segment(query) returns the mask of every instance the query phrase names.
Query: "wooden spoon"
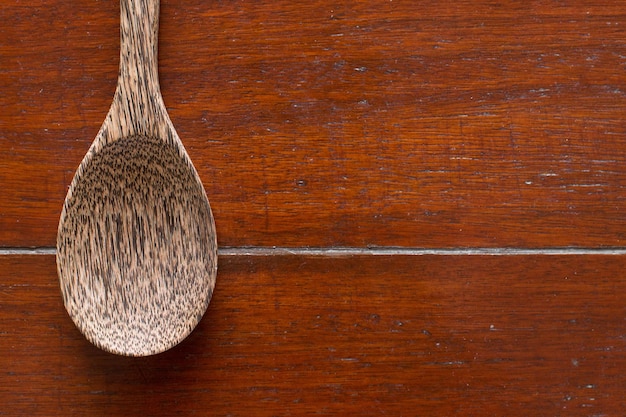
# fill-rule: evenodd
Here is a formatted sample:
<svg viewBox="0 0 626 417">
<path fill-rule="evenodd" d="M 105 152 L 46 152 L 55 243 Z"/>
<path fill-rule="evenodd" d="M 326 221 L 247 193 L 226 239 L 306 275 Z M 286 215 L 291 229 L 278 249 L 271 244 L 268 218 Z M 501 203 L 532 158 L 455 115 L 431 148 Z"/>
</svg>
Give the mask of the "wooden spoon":
<svg viewBox="0 0 626 417">
<path fill-rule="evenodd" d="M 202 317 L 212 296 L 217 272 L 217 247 L 214 221 L 206 194 L 196 171 L 172 124 L 164 105 L 158 81 L 157 51 L 159 0 L 121 0 L 121 30 L 120 67 L 117 87 L 111 108 L 99 132 L 79 167 L 69 188 L 60 219 L 57 240 L 57 266 L 64 303 L 69 315 L 88 340 L 106 351 L 127 356 L 145 356 L 165 351 L 182 341 L 195 327 Z"/>
</svg>

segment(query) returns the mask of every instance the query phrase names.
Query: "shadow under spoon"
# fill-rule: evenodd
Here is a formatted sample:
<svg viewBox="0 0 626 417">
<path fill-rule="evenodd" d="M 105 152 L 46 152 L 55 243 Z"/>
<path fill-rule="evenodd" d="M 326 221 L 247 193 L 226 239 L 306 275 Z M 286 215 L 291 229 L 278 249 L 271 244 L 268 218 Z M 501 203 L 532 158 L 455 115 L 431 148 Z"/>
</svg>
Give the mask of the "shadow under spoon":
<svg viewBox="0 0 626 417">
<path fill-rule="evenodd" d="M 121 355 L 144 356 L 162 352 L 181 342 L 197 325 L 209 304 L 215 284 L 217 269 L 217 247 L 215 225 L 207 197 L 197 172 L 175 130 L 165 108 L 158 83 L 157 48 L 159 12 L 159 0 L 121 0 L 120 38 L 121 42 L 118 84 L 110 110 L 100 130 L 72 180 L 60 218 L 57 239 L 57 267 L 64 304 L 71 318 L 86 338 L 101 349 Z"/>
</svg>

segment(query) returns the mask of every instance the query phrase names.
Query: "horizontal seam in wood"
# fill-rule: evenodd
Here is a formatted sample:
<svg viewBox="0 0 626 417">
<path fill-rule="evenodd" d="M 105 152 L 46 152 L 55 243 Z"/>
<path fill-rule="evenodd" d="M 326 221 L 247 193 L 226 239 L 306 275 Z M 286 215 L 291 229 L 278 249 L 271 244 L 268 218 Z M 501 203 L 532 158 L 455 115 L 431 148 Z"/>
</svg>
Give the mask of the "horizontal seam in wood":
<svg viewBox="0 0 626 417">
<path fill-rule="evenodd" d="M 491 248 L 485 247 L 461 248 L 421 248 L 387 247 L 368 248 L 350 247 L 310 248 L 304 247 L 293 248 L 289 247 L 223 247 L 218 250 L 218 255 L 226 257 L 241 256 L 257 257 L 268 256 L 324 256 L 331 257 L 354 256 L 423 256 L 427 255 L 444 256 L 512 256 L 535 255 L 608 255 L 613 256 L 626 255 L 626 248 L 621 247 L 611 248 L 517 248 L 495 247 Z M 6 247 L 0 249 L 0 256 L 15 255 L 31 256 L 46 255 L 56 255 L 56 249 L 52 247 Z"/>
</svg>

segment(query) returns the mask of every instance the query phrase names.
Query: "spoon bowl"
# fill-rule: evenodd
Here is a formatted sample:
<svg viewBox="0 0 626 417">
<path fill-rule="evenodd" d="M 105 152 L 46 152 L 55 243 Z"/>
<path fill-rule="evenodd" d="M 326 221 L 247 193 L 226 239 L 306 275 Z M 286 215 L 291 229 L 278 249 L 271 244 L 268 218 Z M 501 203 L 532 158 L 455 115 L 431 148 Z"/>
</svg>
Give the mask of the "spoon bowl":
<svg viewBox="0 0 626 417">
<path fill-rule="evenodd" d="M 121 47 L 118 86 L 108 115 L 91 147 L 79 167 L 69 188 L 60 219 L 57 240 L 57 266 L 64 303 L 70 317 L 89 341 L 106 351 L 127 356 L 146 356 L 164 351 L 181 342 L 196 326 L 204 314 L 213 293 L 217 268 L 217 248 L 214 222 L 207 196 L 197 173 L 165 110 L 158 83 L 156 56 L 159 0 L 121 0 Z"/>
</svg>

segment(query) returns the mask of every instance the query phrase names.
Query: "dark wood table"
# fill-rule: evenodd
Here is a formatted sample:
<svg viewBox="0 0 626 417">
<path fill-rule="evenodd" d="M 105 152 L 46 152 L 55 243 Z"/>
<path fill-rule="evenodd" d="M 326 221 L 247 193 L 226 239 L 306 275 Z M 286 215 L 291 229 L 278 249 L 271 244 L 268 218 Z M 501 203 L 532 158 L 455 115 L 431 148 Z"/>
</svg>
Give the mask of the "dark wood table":
<svg viewBox="0 0 626 417">
<path fill-rule="evenodd" d="M 62 307 L 53 249 L 60 211 L 72 175 L 97 132 L 111 101 L 117 77 L 119 5 L 115 2 L 2 0 L 0 7 L 0 267 L 0 415 L 33 416 L 229 415 L 234 416 L 338 415 L 503 416 L 621 416 L 626 408 L 626 66 L 626 4 L 619 1 L 347 1 L 162 1 L 159 60 L 162 92 L 171 118 L 201 176 L 214 211 L 220 247 L 218 285 L 205 318 L 187 340 L 164 354 L 143 358 L 119 357 L 100 351 L 82 337 Z"/>
</svg>

